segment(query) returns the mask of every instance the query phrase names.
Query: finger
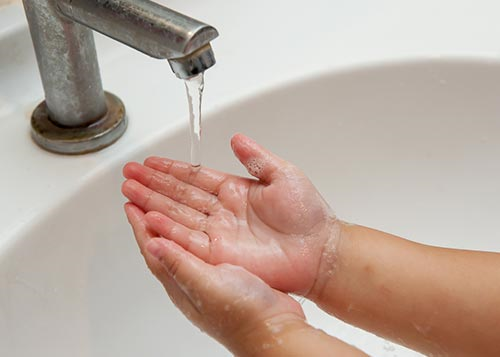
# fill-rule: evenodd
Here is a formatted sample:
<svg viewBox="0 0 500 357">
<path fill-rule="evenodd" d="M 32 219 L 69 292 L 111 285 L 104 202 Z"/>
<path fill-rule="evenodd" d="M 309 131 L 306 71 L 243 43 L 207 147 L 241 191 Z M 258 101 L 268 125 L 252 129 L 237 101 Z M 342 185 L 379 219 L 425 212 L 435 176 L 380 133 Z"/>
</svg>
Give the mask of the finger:
<svg viewBox="0 0 500 357">
<path fill-rule="evenodd" d="M 249 173 L 253 176 L 264 182 L 269 183 L 279 174 L 281 168 L 289 164 L 286 161 L 280 158 L 251 139 L 241 134 L 235 134 L 231 140 L 231 146 L 235 154 L 240 161 L 246 168 Z"/>
<path fill-rule="evenodd" d="M 210 240 L 207 234 L 203 232 L 192 230 L 162 214 L 157 212 L 148 212 L 145 217 L 145 221 L 149 229 L 150 229 L 162 236 L 175 242 L 188 251 L 200 258 L 206 261 L 208 260 L 210 249 Z"/>
<path fill-rule="evenodd" d="M 199 211 L 206 214 L 216 211 L 222 207 L 216 196 L 190 184 L 184 182 L 170 175 L 149 167 L 141 165 L 137 163 L 128 163 L 123 170 L 124 176 L 129 179 L 134 179 L 152 190 Z"/>
<path fill-rule="evenodd" d="M 144 165 L 151 168 L 173 176 L 177 179 L 195 186 L 207 192 L 217 195 L 220 185 L 228 178 L 233 176 L 228 174 L 204 167 L 194 169 L 189 163 L 156 157 L 151 157 L 146 159 Z"/>
<path fill-rule="evenodd" d="M 157 211 L 190 228 L 198 230 L 204 230 L 205 222 L 207 217 L 202 213 L 183 204 L 177 202 L 152 190 L 149 188 L 134 180 L 126 180 L 122 186 L 122 192 L 128 199 L 144 211 L 146 212 L 153 211 Z"/>
<path fill-rule="evenodd" d="M 151 239 L 155 239 L 155 235 L 148 229 L 144 220 L 145 213 L 139 208 L 130 202 L 125 204 L 125 209 L 127 217 L 133 229 L 135 237 L 147 264 L 152 273 L 157 277 L 164 287 L 173 303 L 189 318 L 194 318 L 196 319 L 199 314 L 197 308 L 193 305 L 191 301 L 179 287 L 175 281 L 167 274 L 166 274 L 163 266 L 160 261 L 153 256 L 147 251 L 146 246 Z"/>
<path fill-rule="evenodd" d="M 148 243 L 146 247 L 149 254 L 157 259 L 168 276 L 172 278 L 179 286 L 183 292 L 190 300 L 194 306 L 199 312 L 203 303 L 202 299 L 210 299 L 217 294 L 217 289 L 213 289 L 214 276 L 217 276 L 214 270 L 215 268 L 185 250 L 175 242 L 162 238 L 157 239 L 151 239 Z"/>
<path fill-rule="evenodd" d="M 148 242 L 147 251 L 161 263 L 166 273 L 175 280 L 182 290 L 191 300 L 194 305 L 206 318 L 209 313 L 220 317 L 221 313 L 220 309 L 221 305 L 231 303 L 234 308 L 239 308 L 239 312 L 248 320 L 254 318 L 258 315 L 264 315 L 285 308 L 285 310 L 298 310 L 299 314 L 301 310 L 300 306 L 286 294 L 277 292 L 259 278 L 240 267 L 228 264 L 223 264 L 215 266 L 206 263 L 202 260 L 184 249 L 175 242 L 164 239 L 153 239 Z"/>
<path fill-rule="evenodd" d="M 138 207 L 132 203 L 128 202 L 124 206 L 127 217 L 132 227 L 136 241 L 139 247 L 141 252 L 145 259 L 148 266 L 154 274 L 157 270 L 161 270 L 161 266 L 159 264 L 157 260 L 149 258 L 147 254 L 145 254 L 145 248 L 148 241 L 153 238 L 154 234 L 147 226 L 144 220 L 145 213 Z"/>
<path fill-rule="evenodd" d="M 145 246 L 146 242 L 153 237 L 153 233 L 148 229 L 144 220 L 145 213 L 138 207 L 132 203 L 127 202 L 124 207 L 128 220 L 131 225 L 138 244 L 141 248 Z"/>
<path fill-rule="evenodd" d="M 169 297 L 176 307 L 189 319 L 196 324 L 200 318 L 201 314 L 197 306 L 193 302 L 179 286 L 175 280 L 169 275 L 165 271 L 163 267 L 157 258 L 153 258 L 160 267 L 161 265 L 160 273 L 154 273 L 157 279 L 161 282 L 165 289 Z M 148 255 L 152 257 L 151 253 Z M 158 239 L 163 239 L 161 238 L 155 238 Z"/>
<path fill-rule="evenodd" d="M 151 239 L 146 246 L 147 252 L 160 261 L 160 262 L 167 273 L 181 283 L 194 281 L 198 276 L 208 274 L 204 271 L 213 269 L 212 267 L 193 255 L 187 252 L 175 242 L 161 238 L 156 239 Z"/>
</svg>

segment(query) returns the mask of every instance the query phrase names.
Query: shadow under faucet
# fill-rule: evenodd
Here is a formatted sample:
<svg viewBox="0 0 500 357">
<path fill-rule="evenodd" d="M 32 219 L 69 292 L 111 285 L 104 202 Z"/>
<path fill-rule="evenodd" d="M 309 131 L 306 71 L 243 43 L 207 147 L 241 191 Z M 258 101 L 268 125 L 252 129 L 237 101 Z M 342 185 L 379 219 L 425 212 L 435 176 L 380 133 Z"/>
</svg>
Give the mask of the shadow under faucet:
<svg viewBox="0 0 500 357">
<path fill-rule="evenodd" d="M 219 35 L 215 28 L 148 0 L 23 0 L 45 93 L 45 100 L 34 110 L 31 121 L 33 139 L 39 145 L 49 151 L 66 154 L 79 154 L 97 151 L 115 142 L 126 131 L 127 123 L 124 106 L 119 98 L 103 90 L 92 31 L 97 31 L 155 58 L 168 60 L 173 71 L 178 78 L 185 79 L 203 72 L 215 64 L 215 59 L 210 42 Z"/>
</svg>

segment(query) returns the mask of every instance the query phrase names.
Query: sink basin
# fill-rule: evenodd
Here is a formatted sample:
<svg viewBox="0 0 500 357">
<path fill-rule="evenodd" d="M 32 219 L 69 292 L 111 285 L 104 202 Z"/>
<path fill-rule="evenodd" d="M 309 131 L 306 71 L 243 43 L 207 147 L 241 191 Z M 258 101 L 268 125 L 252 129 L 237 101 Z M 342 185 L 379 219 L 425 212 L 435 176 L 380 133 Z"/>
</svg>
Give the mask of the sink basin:
<svg viewBox="0 0 500 357">
<path fill-rule="evenodd" d="M 330 72 L 277 87 L 206 113 L 204 120 L 203 163 L 221 170 L 245 174 L 230 151 L 229 140 L 234 132 L 243 132 L 300 167 L 306 172 L 341 218 L 403 236 L 419 242 L 450 247 L 500 251 L 500 237 L 497 227 L 500 214 L 500 62 L 441 60 L 391 63 Z M 166 129 L 115 159 L 105 168 L 94 172 L 74 191 L 12 237 L 0 253 L 0 354 L 7 356 L 160 356 L 228 355 L 227 351 L 193 327 L 173 306 L 143 263 L 122 210 L 124 200 L 120 193 L 122 164 L 130 160 L 141 160 L 152 154 L 187 160 L 188 136 L 187 124 Z M 373 355 L 386 356 L 414 356 L 418 354 L 347 325 L 324 314 L 309 302 L 303 304 L 311 323 Z"/>
<path fill-rule="evenodd" d="M 305 170 L 341 219 L 387 231 L 423 243 L 460 248 L 500 251 L 500 236 L 497 229 L 500 204 L 500 63 L 497 59 L 500 28 L 497 17 L 500 7 L 498 0 L 473 1 L 423 0 L 411 4 L 395 0 L 367 1 L 314 0 L 305 4 L 283 0 L 227 1 L 156 0 L 217 27 L 222 37 L 213 44 L 218 64 L 207 72 L 204 105 L 203 165 L 246 175 L 230 151 L 229 139 L 236 131 L 245 133 Z M 125 135 L 110 148 L 89 155 L 72 157 L 54 155 L 38 148 L 29 138 L 29 119 L 32 109 L 44 97 L 20 0 L 5 8 L 0 0 L 0 148 L 2 168 L 0 195 L 4 204 L 0 216 L 0 356 L 19 357 L 200 356 L 224 356 L 230 353 L 192 326 L 176 309 L 144 265 L 121 207 L 125 201 L 120 193 L 122 165 L 131 160 L 141 161 L 151 154 L 188 161 L 187 103 L 182 82 L 175 79 L 165 61 L 156 61 L 97 34 L 96 41 L 104 87 L 125 101 L 130 123 Z M 421 355 L 336 320 L 306 301 L 302 302 L 310 323 L 374 355 L 384 357 Z"/>
</svg>

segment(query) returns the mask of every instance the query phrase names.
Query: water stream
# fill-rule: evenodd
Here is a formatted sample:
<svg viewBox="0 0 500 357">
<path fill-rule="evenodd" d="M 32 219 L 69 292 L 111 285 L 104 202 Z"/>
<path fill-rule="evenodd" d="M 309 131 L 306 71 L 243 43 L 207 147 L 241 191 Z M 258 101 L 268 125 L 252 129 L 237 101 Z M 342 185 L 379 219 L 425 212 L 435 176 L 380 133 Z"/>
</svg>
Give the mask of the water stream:
<svg viewBox="0 0 500 357">
<path fill-rule="evenodd" d="M 185 83 L 189 107 L 190 128 L 191 150 L 191 154 L 190 158 L 192 167 L 199 167 L 201 164 L 201 108 L 204 85 L 204 76 L 202 72 L 201 74 L 195 76 L 185 80 Z"/>
</svg>

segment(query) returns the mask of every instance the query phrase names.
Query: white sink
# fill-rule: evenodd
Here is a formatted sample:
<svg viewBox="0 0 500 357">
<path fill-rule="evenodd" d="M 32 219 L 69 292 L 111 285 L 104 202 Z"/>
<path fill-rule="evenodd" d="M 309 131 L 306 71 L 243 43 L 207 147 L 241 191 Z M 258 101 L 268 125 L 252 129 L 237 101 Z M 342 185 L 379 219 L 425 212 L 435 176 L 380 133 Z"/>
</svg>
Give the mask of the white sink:
<svg viewBox="0 0 500 357">
<path fill-rule="evenodd" d="M 220 51 L 214 46 L 221 63 L 207 74 L 207 96 L 203 132 L 204 164 L 222 170 L 245 174 L 230 151 L 229 139 L 236 131 L 245 133 L 305 170 L 341 218 L 426 243 L 451 247 L 500 251 L 498 224 L 500 208 L 500 62 L 482 59 L 458 60 L 451 56 L 430 60 L 385 61 L 377 66 L 363 56 L 346 61 L 337 67 L 326 65 L 328 57 L 320 59 L 309 72 L 290 68 L 308 58 L 307 50 L 291 59 L 289 75 L 279 75 L 268 66 L 288 65 L 277 59 L 252 67 L 239 78 L 223 69 L 237 70 L 243 58 L 241 47 L 232 51 L 223 36 L 234 23 L 221 21 Z M 0 37 L 0 52 L 7 43 L 12 52 L 0 54 L 0 104 L 2 165 L 6 165 L 0 186 L 5 200 L 0 222 L 0 356 L 70 356 L 221 356 L 229 353 L 191 325 L 171 304 L 162 288 L 145 267 L 122 210 L 121 167 L 129 160 L 141 161 L 150 154 L 186 160 L 189 154 L 186 107 L 182 84 L 172 78 L 165 63 L 155 62 L 111 42 L 98 38 L 105 87 L 120 95 L 128 108 L 130 129 L 115 145 L 99 153 L 78 157 L 62 157 L 39 150 L 29 139 L 28 113 L 42 95 L 25 25 L 21 24 Z M 310 323 L 376 356 L 418 356 L 416 353 L 349 326 L 326 315 L 308 302 L 303 303 Z M 413 51 L 404 48 L 405 59 Z M 331 6 L 318 0 L 320 8 Z M 216 15 L 208 12 L 207 22 Z M 20 18 L 21 10 L 11 10 Z M 347 29 L 334 29 L 345 35 Z M 203 19 L 201 12 L 191 14 Z"/>
<path fill-rule="evenodd" d="M 442 62 L 404 63 L 329 74 L 270 91 L 207 115 L 204 122 L 204 163 L 219 169 L 242 173 L 228 146 L 230 136 L 237 131 L 245 132 L 284 157 L 302 167 L 342 218 L 374 227 L 429 244 L 474 249 L 500 250 L 500 238 L 497 227 L 500 214 L 500 100 L 500 64 L 472 62 Z M 0 288 L 3 293 L 0 312 L 2 348 L 17 355 L 46 352 L 48 356 L 158 356 L 158 338 L 166 342 L 162 349 L 176 356 L 219 355 L 223 350 L 191 326 L 168 301 L 162 289 L 145 268 L 122 212 L 123 199 L 119 191 L 122 180 L 121 167 L 126 160 L 141 160 L 148 155 L 157 154 L 186 159 L 188 134 L 185 127 L 164 134 L 97 174 L 44 218 L 19 235 L 1 258 Z M 312 323 L 374 354 L 380 355 L 387 346 L 374 337 L 347 327 L 306 304 L 306 309 Z"/>
</svg>

